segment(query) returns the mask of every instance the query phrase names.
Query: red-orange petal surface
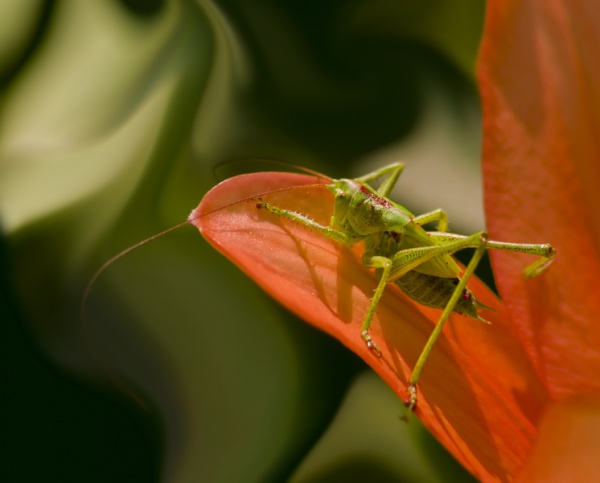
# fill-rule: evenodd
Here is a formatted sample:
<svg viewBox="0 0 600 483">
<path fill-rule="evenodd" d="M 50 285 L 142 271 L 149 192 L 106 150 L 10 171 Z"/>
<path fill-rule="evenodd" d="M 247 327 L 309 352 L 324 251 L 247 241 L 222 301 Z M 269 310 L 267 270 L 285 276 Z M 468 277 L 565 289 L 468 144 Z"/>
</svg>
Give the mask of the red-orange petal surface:
<svg viewBox="0 0 600 483">
<path fill-rule="evenodd" d="M 598 463 L 598 450 L 600 446 L 600 398 L 585 398 L 556 402 L 550 405 L 544 415 L 539 428 L 539 437 L 535 446 L 530 460 L 519 476 L 519 481 L 530 483 L 553 483 L 598 481 L 599 468 Z"/>
<path fill-rule="evenodd" d="M 409 300 L 394 285 L 388 288 L 379 306 L 371 333 L 383 352 L 380 359 L 368 350 L 360 335 L 360 326 L 376 284 L 375 276 L 363 267 L 360 261 L 362 245 L 350 250 L 303 227 L 274 216 L 265 210 L 257 208 L 252 198 L 258 196 L 276 206 L 297 211 L 327 225 L 333 212 L 333 195 L 322 185 L 328 181 L 312 176 L 284 173 L 260 173 L 230 178 L 210 191 L 190 216 L 190 220 L 213 246 L 238 266 L 268 293 L 294 313 L 338 339 L 361 357 L 405 400 L 407 377 L 441 312 L 420 307 Z M 496 307 L 499 311 L 484 313 L 493 324 L 489 326 L 472 319 L 454 316 L 431 355 L 422 374 L 417 414 L 442 443 L 479 478 L 488 481 L 504 481 L 522 466 L 531 449 L 536 433 L 537 419 L 547 402 L 547 397 L 516 338 L 503 321 L 507 316 L 504 307 L 482 283 L 475 281 L 470 287 L 484 303 Z"/>
<path fill-rule="evenodd" d="M 596 0 L 490 0 L 479 66 L 479 79 L 484 111 L 484 168 L 487 224 L 492 237 L 525 242 L 550 242 L 558 249 L 558 257 L 545 275 L 527 282 L 520 277 L 521 263 L 509 255 L 494 252 L 492 259 L 500 293 L 510 313 L 510 319 L 541 379 L 553 400 L 600 393 L 600 286 L 597 278 L 600 272 L 600 128 L 600 3 Z"/>
</svg>

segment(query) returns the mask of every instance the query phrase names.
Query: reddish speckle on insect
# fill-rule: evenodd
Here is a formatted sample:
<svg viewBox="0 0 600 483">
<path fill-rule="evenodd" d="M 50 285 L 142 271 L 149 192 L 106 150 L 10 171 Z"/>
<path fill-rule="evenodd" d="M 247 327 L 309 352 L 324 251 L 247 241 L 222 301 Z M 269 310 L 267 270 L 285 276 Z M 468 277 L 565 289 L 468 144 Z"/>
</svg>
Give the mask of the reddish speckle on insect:
<svg viewBox="0 0 600 483">
<path fill-rule="evenodd" d="M 359 191 L 367 197 L 367 199 L 371 202 L 370 207 L 373 211 L 377 205 L 377 207 L 382 207 L 388 209 L 392 209 L 393 207 L 392 203 L 387 200 L 386 198 L 379 196 L 368 189 L 364 184 L 359 187 Z"/>
<path fill-rule="evenodd" d="M 371 195 L 372 199 L 374 199 L 378 205 L 387 209 L 392 209 L 393 207 L 392 203 L 387 200 L 386 199 L 381 197 L 374 194 Z"/>
<path fill-rule="evenodd" d="M 361 193 L 368 195 L 372 195 L 372 192 L 364 185 L 360 185 L 359 189 Z"/>
</svg>

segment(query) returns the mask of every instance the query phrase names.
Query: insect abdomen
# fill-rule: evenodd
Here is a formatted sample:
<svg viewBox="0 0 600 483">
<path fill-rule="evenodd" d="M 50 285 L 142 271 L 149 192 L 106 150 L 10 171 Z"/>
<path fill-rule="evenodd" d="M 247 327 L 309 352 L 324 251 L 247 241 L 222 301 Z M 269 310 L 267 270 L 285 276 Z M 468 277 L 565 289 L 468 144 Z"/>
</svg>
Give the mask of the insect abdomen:
<svg viewBox="0 0 600 483">
<path fill-rule="evenodd" d="M 417 272 L 411 271 L 394 282 L 411 298 L 420 304 L 439 309 L 444 309 L 447 305 L 455 289 L 458 282 L 458 278 L 448 278 L 438 277 Z M 461 297 L 454 308 L 454 312 L 464 313 L 466 315 L 477 316 L 476 302 L 469 291 L 465 291 L 465 296 Z"/>
</svg>

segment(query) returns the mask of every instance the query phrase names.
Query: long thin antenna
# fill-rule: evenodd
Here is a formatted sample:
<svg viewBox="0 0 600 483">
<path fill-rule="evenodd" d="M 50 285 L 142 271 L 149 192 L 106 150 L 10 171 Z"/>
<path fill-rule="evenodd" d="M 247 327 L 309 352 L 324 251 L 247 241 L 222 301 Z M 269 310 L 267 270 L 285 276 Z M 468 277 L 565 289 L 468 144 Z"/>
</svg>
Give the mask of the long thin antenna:
<svg viewBox="0 0 600 483">
<path fill-rule="evenodd" d="M 190 222 L 186 220 L 186 221 L 151 236 L 132 245 L 115 255 L 103 264 L 95 273 L 88 283 L 85 289 L 80 306 L 80 316 L 83 321 L 84 317 L 85 307 L 92 289 L 100 275 L 111 265 L 115 262 L 136 249 L 164 235 L 183 227 Z"/>
<path fill-rule="evenodd" d="M 157 234 L 151 236 L 125 249 L 114 256 L 104 263 L 95 273 L 88 283 L 83 294 L 80 306 L 80 320 L 86 328 L 89 323 L 85 313 L 85 309 L 92 289 L 100 275 L 112 264 L 134 250 L 162 236 L 186 225 L 190 223 L 186 221 L 175 226 L 169 228 Z M 84 337 L 86 346 L 96 361 L 103 369 L 111 381 L 142 408 L 147 411 L 149 410 L 148 406 L 144 400 L 136 393 L 128 387 L 119 377 L 115 375 L 111 369 L 107 367 L 106 363 L 99 354 L 94 343 L 92 341 L 89 329 L 84 329 Z"/>
<path fill-rule="evenodd" d="M 194 210 L 187 220 L 151 236 L 132 245 L 118 253 L 108 260 L 97 270 L 88 283 L 84 291 L 80 307 L 80 316 L 83 318 L 85 306 L 92 289 L 100 275 L 112 264 L 136 249 L 186 225 L 191 223 L 200 217 L 203 217 L 237 204 L 272 194 L 289 190 L 294 188 L 294 186 L 281 188 L 271 190 L 247 197 L 243 198 L 201 214 L 193 218 Z M 307 185 L 298 185 L 297 188 L 315 187 L 322 188 L 326 188 L 326 185 L 320 184 L 311 184 Z"/>
<path fill-rule="evenodd" d="M 306 167 L 297 165 L 280 160 L 263 158 L 242 158 L 240 159 L 230 160 L 219 163 L 213 167 L 213 173 L 217 179 L 221 179 L 217 174 L 218 170 L 224 167 L 254 162 L 266 163 L 269 164 L 282 166 L 286 168 L 292 168 L 296 171 L 312 175 L 318 178 L 332 181 L 332 178 L 319 172 Z"/>
</svg>

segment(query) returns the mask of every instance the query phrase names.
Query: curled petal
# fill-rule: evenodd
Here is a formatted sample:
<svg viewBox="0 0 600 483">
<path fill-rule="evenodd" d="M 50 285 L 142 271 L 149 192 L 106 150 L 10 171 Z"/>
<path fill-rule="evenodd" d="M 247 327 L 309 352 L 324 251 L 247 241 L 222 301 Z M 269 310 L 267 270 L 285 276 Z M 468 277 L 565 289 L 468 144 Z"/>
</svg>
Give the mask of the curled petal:
<svg viewBox="0 0 600 483">
<path fill-rule="evenodd" d="M 302 318 L 335 337 L 365 360 L 403 400 L 407 398 L 406 385 L 410 372 L 440 314 L 439 310 L 427 309 L 412 302 L 393 284 L 389 285 L 378 307 L 371 333 L 383 355 L 379 358 L 367 348 L 361 337 L 360 326 L 377 283 L 375 275 L 361 264 L 362 244 L 349 249 L 304 227 L 257 208 L 256 198 L 261 199 L 281 208 L 297 211 L 325 225 L 329 224 L 333 209 L 333 196 L 324 186 L 330 181 L 312 176 L 280 173 L 259 173 L 231 178 L 210 191 L 190 216 L 190 220 L 213 246 L 233 262 L 275 299 Z M 492 326 L 457 315 L 453 316 L 427 362 L 420 381 L 417 414 L 441 442 L 475 475 L 485 480 L 503 480 L 521 466 L 533 443 L 538 416 L 547 399 L 545 391 L 536 381 L 535 373 L 514 336 L 502 321 L 506 316 L 504 307 L 481 282 L 474 280 L 470 287 L 481 301 L 498 311 L 484 314 Z"/>
</svg>

